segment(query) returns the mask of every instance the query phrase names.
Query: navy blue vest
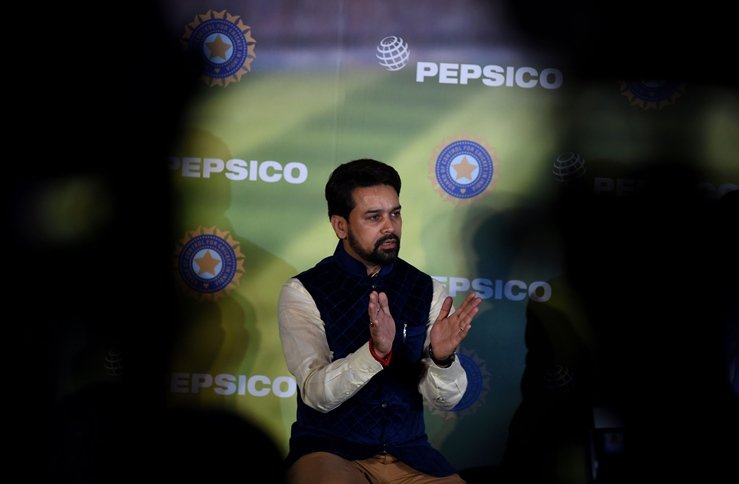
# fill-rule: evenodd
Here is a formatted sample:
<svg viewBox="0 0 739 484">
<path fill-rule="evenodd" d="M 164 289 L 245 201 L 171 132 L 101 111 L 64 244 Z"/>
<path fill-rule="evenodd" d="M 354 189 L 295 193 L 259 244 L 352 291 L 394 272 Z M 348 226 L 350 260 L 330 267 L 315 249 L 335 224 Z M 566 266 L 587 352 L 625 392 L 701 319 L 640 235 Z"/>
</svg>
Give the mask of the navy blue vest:
<svg viewBox="0 0 739 484">
<path fill-rule="evenodd" d="M 364 459 L 386 451 L 417 470 L 436 476 L 450 475 L 456 471 L 442 455 L 431 446 L 425 432 L 423 402 L 417 387 L 424 369 L 421 361 L 433 292 L 431 277 L 401 259 L 383 268 L 375 277 L 368 276 L 364 265 L 346 253 L 340 241 L 334 255 L 326 258 L 310 269 L 296 276 L 312 296 L 324 322 L 327 339 L 334 359 L 343 358 L 367 343 L 369 336 L 368 304 L 370 291 L 375 290 L 387 293 L 391 313 L 396 323 L 396 335 L 393 345 L 393 356 L 390 365 L 376 375 L 352 397 L 330 412 L 322 413 L 309 407 L 297 395 L 297 418 L 292 427 L 289 453 L 286 460 L 288 466 L 304 454 L 319 451 L 330 452 L 352 460 Z"/>
</svg>

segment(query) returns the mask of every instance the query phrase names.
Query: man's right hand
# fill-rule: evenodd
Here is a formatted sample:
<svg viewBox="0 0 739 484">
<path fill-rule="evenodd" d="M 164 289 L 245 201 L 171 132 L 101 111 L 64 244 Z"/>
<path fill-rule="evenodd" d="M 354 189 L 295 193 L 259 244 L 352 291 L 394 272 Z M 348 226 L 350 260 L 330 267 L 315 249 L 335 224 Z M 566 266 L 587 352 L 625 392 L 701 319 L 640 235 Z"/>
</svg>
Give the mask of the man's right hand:
<svg viewBox="0 0 739 484">
<path fill-rule="evenodd" d="M 391 351 L 396 332 L 395 322 L 389 310 L 387 295 L 383 292 L 371 291 L 368 310 L 370 323 L 369 327 L 375 353 L 382 358 L 386 357 Z"/>
</svg>

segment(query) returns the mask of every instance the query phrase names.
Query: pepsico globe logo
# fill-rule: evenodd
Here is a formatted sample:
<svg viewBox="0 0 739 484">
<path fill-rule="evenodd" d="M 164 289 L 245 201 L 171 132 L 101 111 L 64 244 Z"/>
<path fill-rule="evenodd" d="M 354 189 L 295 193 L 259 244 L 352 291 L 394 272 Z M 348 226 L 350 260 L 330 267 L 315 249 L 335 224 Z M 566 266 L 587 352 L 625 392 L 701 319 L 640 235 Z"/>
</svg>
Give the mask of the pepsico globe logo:
<svg viewBox="0 0 739 484">
<path fill-rule="evenodd" d="M 586 173 L 586 168 L 585 161 L 582 156 L 577 153 L 571 152 L 565 152 L 558 155 L 553 163 L 552 172 L 556 180 L 560 182 L 565 182 L 579 178 Z"/>
<path fill-rule="evenodd" d="M 544 388 L 550 391 L 558 391 L 565 390 L 572 386 L 575 376 L 569 367 L 561 365 L 553 365 L 555 366 L 548 367 L 544 369 Z"/>
<path fill-rule="evenodd" d="M 380 41 L 376 49 L 377 51 L 376 56 L 380 65 L 389 71 L 398 71 L 408 64 L 410 54 L 410 50 L 407 43 L 401 37 L 395 36 L 387 36 Z"/>
</svg>

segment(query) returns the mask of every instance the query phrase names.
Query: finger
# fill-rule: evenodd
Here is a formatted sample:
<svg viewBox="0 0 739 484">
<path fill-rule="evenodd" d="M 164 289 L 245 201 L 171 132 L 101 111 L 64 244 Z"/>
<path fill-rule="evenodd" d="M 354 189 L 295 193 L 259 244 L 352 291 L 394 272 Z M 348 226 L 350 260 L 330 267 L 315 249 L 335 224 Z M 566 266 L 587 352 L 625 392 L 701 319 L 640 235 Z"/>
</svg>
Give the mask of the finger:
<svg viewBox="0 0 739 484">
<path fill-rule="evenodd" d="M 480 307 L 476 306 L 467 306 L 459 310 L 459 314 L 456 316 L 461 320 L 471 321 L 480 310 Z"/>
<path fill-rule="evenodd" d="M 473 294 L 468 295 L 463 302 L 456 312 L 458 317 L 462 318 L 473 317 L 477 313 L 479 309 L 478 307 L 481 302 L 481 298 L 479 298 L 475 293 L 471 293 Z"/>
<path fill-rule="evenodd" d="M 473 307 L 477 305 L 481 302 L 481 298 L 476 294 L 478 293 L 473 292 L 467 296 L 463 302 L 462 306 L 465 307 Z"/>
<path fill-rule="evenodd" d="M 376 291 L 372 291 L 369 296 L 368 312 L 370 320 L 374 320 L 379 309 L 379 305 L 377 301 L 378 295 Z"/>
<path fill-rule="evenodd" d="M 471 322 L 469 320 L 459 321 L 458 331 L 457 332 L 457 336 L 461 342 L 462 339 L 466 338 L 470 331 L 472 326 Z"/>
<path fill-rule="evenodd" d="M 379 293 L 378 300 L 379 305 L 378 310 L 381 310 L 388 314 L 389 314 L 388 298 L 387 297 L 386 293 L 382 292 L 383 293 Z"/>
<path fill-rule="evenodd" d="M 453 299 L 451 296 L 447 296 L 444 300 L 438 317 L 437 316 L 437 321 L 442 320 L 448 317 L 453 303 Z"/>
</svg>

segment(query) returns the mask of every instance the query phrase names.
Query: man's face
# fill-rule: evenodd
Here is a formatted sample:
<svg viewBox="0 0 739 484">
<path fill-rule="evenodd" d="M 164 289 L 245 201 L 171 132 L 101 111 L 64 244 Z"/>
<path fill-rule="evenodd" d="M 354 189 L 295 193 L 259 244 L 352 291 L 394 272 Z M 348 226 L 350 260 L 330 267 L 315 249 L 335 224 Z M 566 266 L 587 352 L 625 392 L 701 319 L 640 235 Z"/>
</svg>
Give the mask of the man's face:
<svg viewBox="0 0 739 484">
<path fill-rule="evenodd" d="M 353 197 L 356 205 L 349 215 L 349 219 L 346 228 L 347 252 L 363 262 L 373 272 L 381 266 L 391 263 L 398 257 L 402 226 L 401 209 L 398 196 L 394 188 L 388 185 L 378 185 L 371 187 L 361 187 L 354 190 Z"/>
</svg>

